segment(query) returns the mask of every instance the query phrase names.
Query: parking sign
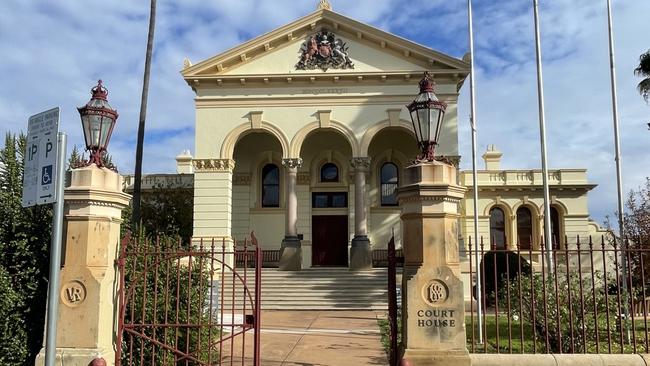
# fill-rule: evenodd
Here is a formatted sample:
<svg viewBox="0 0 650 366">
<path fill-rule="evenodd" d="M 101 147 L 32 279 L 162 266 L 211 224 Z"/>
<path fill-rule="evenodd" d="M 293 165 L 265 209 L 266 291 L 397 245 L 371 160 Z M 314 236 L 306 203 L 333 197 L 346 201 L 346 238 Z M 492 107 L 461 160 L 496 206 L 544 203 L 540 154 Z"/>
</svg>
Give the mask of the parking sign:
<svg viewBox="0 0 650 366">
<path fill-rule="evenodd" d="M 28 133 L 26 143 L 26 152 L 25 156 L 22 205 L 25 207 L 56 202 L 56 189 L 57 139 L 60 109 L 57 107 L 50 110 L 31 116 L 28 121 Z"/>
</svg>

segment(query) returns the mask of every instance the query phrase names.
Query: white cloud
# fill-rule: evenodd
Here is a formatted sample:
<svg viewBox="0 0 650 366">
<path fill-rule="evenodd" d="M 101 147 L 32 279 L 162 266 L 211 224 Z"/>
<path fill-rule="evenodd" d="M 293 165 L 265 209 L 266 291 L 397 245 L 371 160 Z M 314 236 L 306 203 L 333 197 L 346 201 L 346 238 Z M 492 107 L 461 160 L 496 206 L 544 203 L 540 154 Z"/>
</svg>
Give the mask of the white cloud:
<svg viewBox="0 0 650 366">
<path fill-rule="evenodd" d="M 62 129 L 69 133 L 71 144 L 83 145 L 76 107 L 88 101 L 90 88 L 102 77 L 110 91 L 110 102 L 121 113 L 110 149 L 122 171 L 131 171 L 133 166 L 149 8 L 148 1 L 89 1 L 61 0 L 54 2 L 7 0 L 0 15 L 0 67 L 3 71 L 3 81 L 0 85 L 0 132 L 25 130 L 27 116 L 58 104 L 63 108 Z M 589 169 L 591 181 L 600 185 L 590 196 L 592 213 L 599 218 L 615 210 L 615 189 L 605 10 L 605 0 L 559 0 L 543 2 L 541 10 L 548 133 L 551 167 L 583 167 Z M 193 148 L 194 94 L 178 74 L 185 56 L 197 62 L 312 12 L 318 1 L 272 0 L 159 0 L 148 112 L 144 168 L 146 172 L 174 171 L 174 155 L 183 149 Z M 532 12 L 530 4 L 516 0 L 505 0 L 496 2 L 475 1 L 478 118 L 480 146 L 495 142 L 504 152 L 504 166 L 511 168 L 533 168 L 539 166 L 539 155 Z M 626 191 L 637 186 L 648 173 L 650 132 L 645 127 L 650 110 L 636 93 L 635 86 L 638 81 L 632 74 L 639 55 L 650 47 L 646 36 L 650 31 L 646 16 L 650 11 L 650 3 L 645 0 L 616 1 L 614 9 L 618 68 L 618 83 Z M 361 0 L 353 1 L 331 0 L 336 11 L 458 57 L 467 52 L 465 1 L 419 0 Z M 464 167 L 468 167 L 470 155 L 466 82 L 460 105 L 460 144 Z"/>
</svg>

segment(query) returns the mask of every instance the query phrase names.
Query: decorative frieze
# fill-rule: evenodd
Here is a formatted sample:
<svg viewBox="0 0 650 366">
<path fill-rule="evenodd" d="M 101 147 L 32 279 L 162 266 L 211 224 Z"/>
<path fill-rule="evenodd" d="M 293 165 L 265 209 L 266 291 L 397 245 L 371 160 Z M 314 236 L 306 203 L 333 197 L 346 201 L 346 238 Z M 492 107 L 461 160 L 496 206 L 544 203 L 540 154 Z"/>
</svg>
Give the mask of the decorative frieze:
<svg viewBox="0 0 650 366">
<path fill-rule="evenodd" d="M 367 157 L 355 157 L 350 160 L 351 165 L 355 170 L 360 171 L 366 171 L 370 168 L 371 158 Z"/>
<path fill-rule="evenodd" d="M 415 202 L 421 201 L 425 202 L 448 202 L 458 204 L 462 199 L 452 197 L 436 196 L 409 196 L 407 197 L 399 198 L 400 203 Z"/>
<path fill-rule="evenodd" d="M 231 159 L 193 159 L 193 165 L 196 173 L 222 172 L 232 172 L 235 166 L 235 161 Z"/>
<path fill-rule="evenodd" d="M 283 159 L 281 164 L 289 169 L 296 169 L 300 167 L 301 167 L 303 161 L 302 158 L 290 158 L 286 159 Z"/>
<path fill-rule="evenodd" d="M 232 180 L 233 185 L 248 186 L 251 184 L 251 174 L 247 173 L 237 173 L 239 174 L 234 174 Z"/>
<path fill-rule="evenodd" d="M 311 182 L 311 177 L 310 173 L 306 172 L 302 172 L 297 174 L 297 184 L 300 185 L 309 185 Z"/>
<path fill-rule="evenodd" d="M 83 205 L 100 207 L 104 207 L 122 209 L 125 207 L 119 203 L 112 202 L 108 201 L 98 200 L 78 199 L 66 198 L 65 203 L 69 206 L 79 206 Z M 70 194 L 67 196 L 70 197 Z"/>
</svg>

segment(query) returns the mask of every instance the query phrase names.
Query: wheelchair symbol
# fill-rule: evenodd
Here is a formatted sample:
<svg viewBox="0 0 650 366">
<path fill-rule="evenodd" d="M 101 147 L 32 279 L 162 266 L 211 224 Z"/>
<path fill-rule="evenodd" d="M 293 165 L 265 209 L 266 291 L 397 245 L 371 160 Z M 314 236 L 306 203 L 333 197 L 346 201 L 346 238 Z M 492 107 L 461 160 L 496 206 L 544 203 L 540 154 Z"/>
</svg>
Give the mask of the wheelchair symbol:
<svg viewBox="0 0 650 366">
<path fill-rule="evenodd" d="M 41 181 L 41 185 L 47 185 L 52 183 L 52 165 L 47 165 L 49 166 L 44 166 L 42 169 Z"/>
</svg>

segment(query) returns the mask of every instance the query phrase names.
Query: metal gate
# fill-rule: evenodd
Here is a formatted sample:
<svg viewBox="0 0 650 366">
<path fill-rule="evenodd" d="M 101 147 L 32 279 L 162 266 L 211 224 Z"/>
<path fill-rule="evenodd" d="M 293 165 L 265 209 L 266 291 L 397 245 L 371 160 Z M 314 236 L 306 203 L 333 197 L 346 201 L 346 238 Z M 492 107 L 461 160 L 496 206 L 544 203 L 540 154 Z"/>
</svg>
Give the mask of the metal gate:
<svg viewBox="0 0 650 366">
<path fill-rule="evenodd" d="M 262 255 L 255 236 L 251 232 L 251 239 L 228 246 L 225 239 L 211 239 L 192 244 L 162 238 L 150 239 L 128 236 L 123 239 L 117 264 L 120 282 L 118 292 L 119 301 L 118 326 L 116 341 L 116 365 L 190 365 L 194 366 L 221 365 L 260 365 L 260 302 Z"/>
<path fill-rule="evenodd" d="M 398 320 L 397 287 L 396 277 L 397 273 L 397 261 L 395 245 L 394 233 L 387 246 L 387 255 L 388 279 L 387 283 L 388 287 L 388 312 L 389 334 L 389 366 L 397 366 L 400 362 L 398 339 L 400 331 Z"/>
</svg>

